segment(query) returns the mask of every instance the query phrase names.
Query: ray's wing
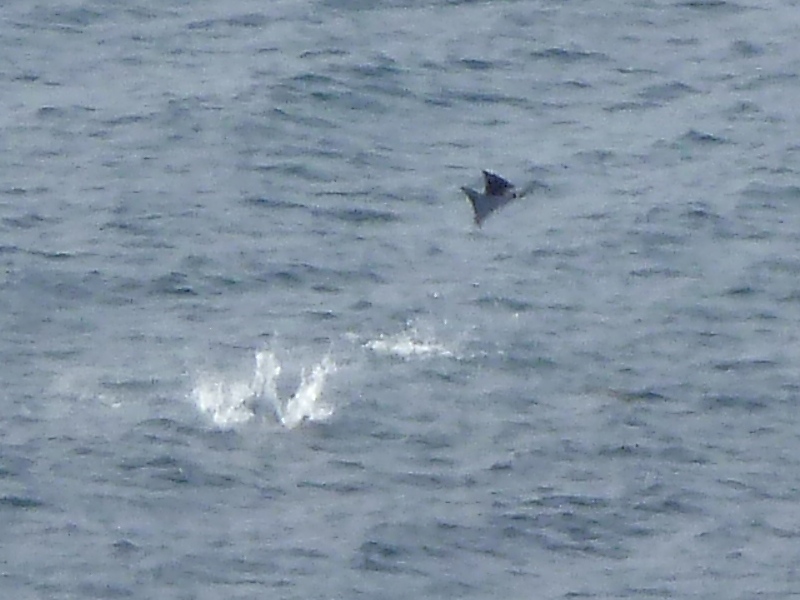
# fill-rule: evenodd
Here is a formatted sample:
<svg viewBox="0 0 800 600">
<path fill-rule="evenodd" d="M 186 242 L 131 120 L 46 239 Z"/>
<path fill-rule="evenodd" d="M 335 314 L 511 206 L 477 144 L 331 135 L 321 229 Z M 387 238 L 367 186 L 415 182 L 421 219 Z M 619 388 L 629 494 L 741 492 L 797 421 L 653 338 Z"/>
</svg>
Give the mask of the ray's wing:
<svg viewBox="0 0 800 600">
<path fill-rule="evenodd" d="M 495 211 L 510 202 L 514 198 L 510 196 L 492 196 L 480 193 L 467 187 L 461 187 L 462 191 L 467 195 L 473 207 L 475 224 L 480 228 L 484 220 Z"/>
<path fill-rule="evenodd" d="M 488 196 L 501 196 L 505 195 L 510 191 L 514 191 L 514 185 L 498 175 L 485 170 L 483 172 L 485 183 L 485 194 Z"/>
</svg>

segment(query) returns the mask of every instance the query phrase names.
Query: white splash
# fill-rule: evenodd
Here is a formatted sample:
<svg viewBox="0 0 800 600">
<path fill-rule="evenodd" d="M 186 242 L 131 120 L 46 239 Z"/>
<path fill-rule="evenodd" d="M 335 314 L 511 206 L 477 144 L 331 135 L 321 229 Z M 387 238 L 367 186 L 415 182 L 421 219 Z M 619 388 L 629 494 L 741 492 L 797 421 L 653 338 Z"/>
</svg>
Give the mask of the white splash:
<svg viewBox="0 0 800 600">
<path fill-rule="evenodd" d="M 288 429 L 293 429 L 305 420 L 318 421 L 328 419 L 333 413 L 333 407 L 321 400 L 326 377 L 336 371 L 336 365 L 328 355 L 307 374 L 304 366 L 301 371 L 301 379 L 295 392 L 285 402 L 279 397 L 278 381 L 282 368 L 275 354 L 270 351 L 256 352 L 256 365 L 252 380 L 249 384 L 243 382 L 229 381 L 218 375 L 205 375 L 200 379 L 192 392 L 192 396 L 197 407 L 211 418 L 215 425 L 224 428 L 232 428 L 251 421 L 265 412 L 273 413 L 281 424 Z"/>
<path fill-rule="evenodd" d="M 313 367 L 310 374 L 307 374 L 305 368 L 302 369 L 300 383 L 296 391 L 283 406 L 279 404 L 277 412 L 281 422 L 285 427 L 292 429 L 306 419 L 313 421 L 324 420 L 330 417 L 333 411 L 331 406 L 320 401 L 326 377 L 335 371 L 336 367 L 330 357 L 326 356 L 321 363 Z"/>
<path fill-rule="evenodd" d="M 277 381 L 282 369 L 274 353 L 267 351 L 261 351 L 256 353 L 256 367 L 252 384 L 252 395 L 255 397 L 266 398 L 272 401 L 276 407 L 278 398 Z"/>
<path fill-rule="evenodd" d="M 381 354 L 386 354 L 406 359 L 415 357 L 422 358 L 436 356 L 451 358 L 455 355 L 452 351 L 429 335 L 424 335 L 419 332 L 416 327 L 409 327 L 406 331 L 393 335 L 386 335 L 382 334 L 376 339 L 370 340 L 363 344 L 365 348 Z"/>
<path fill-rule="evenodd" d="M 192 397 L 196 405 L 200 410 L 211 418 L 215 425 L 224 428 L 230 428 L 247 422 L 255 416 L 253 408 L 249 405 L 248 401 L 253 395 L 249 385 L 238 382 L 228 382 L 214 376 L 204 375 L 197 383 L 192 391 Z"/>
</svg>

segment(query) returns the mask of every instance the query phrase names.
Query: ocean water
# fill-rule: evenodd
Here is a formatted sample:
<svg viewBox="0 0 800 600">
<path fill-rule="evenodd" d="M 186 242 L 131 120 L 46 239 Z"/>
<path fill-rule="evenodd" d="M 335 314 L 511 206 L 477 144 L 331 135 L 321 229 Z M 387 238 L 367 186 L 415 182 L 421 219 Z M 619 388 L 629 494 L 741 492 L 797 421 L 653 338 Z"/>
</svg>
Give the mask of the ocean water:
<svg viewBox="0 0 800 600">
<path fill-rule="evenodd" d="M 40 3 L 11 0 L 0 9 L 0 379 L 0 592 L 7 598 L 317 599 L 360 598 L 785 598 L 800 595 L 800 420 L 796 411 L 800 387 L 800 2 L 793 0 L 479 1 L 63 1 Z M 483 168 L 534 190 L 476 227 L 460 186 L 480 187 Z"/>
</svg>

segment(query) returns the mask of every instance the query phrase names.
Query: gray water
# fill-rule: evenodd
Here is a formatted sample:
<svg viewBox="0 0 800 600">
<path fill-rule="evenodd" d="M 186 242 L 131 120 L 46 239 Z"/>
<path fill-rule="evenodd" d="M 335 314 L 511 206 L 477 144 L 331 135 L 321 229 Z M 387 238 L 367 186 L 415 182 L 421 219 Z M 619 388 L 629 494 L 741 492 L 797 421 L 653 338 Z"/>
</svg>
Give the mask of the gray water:
<svg viewBox="0 0 800 600">
<path fill-rule="evenodd" d="M 0 596 L 22 600 L 44 598 L 785 598 L 800 595 L 800 469 L 797 413 L 800 305 L 800 2 L 789 0 L 496 1 L 85 1 L 34 3 L 12 0 L 0 8 L 0 298 L 2 406 L 0 429 Z M 485 167 L 534 190 L 476 228 L 461 186 L 478 187 Z"/>
</svg>

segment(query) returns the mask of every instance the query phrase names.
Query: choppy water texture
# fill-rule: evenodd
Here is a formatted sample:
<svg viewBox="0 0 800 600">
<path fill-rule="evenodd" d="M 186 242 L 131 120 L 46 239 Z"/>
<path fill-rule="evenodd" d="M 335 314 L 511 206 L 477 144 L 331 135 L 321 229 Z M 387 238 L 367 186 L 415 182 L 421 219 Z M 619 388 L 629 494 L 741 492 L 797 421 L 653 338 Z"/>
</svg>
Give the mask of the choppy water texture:
<svg viewBox="0 0 800 600">
<path fill-rule="evenodd" d="M 182 1 L 10 1 L 0 10 L 0 261 L 2 416 L 0 420 L 0 591 L 13 599 L 120 598 L 782 598 L 798 594 L 800 470 L 797 414 L 800 304 L 800 55 L 797 2 L 639 0 L 634 2 Z M 478 187 L 485 167 L 532 191 L 476 228 L 460 186 Z"/>
</svg>

